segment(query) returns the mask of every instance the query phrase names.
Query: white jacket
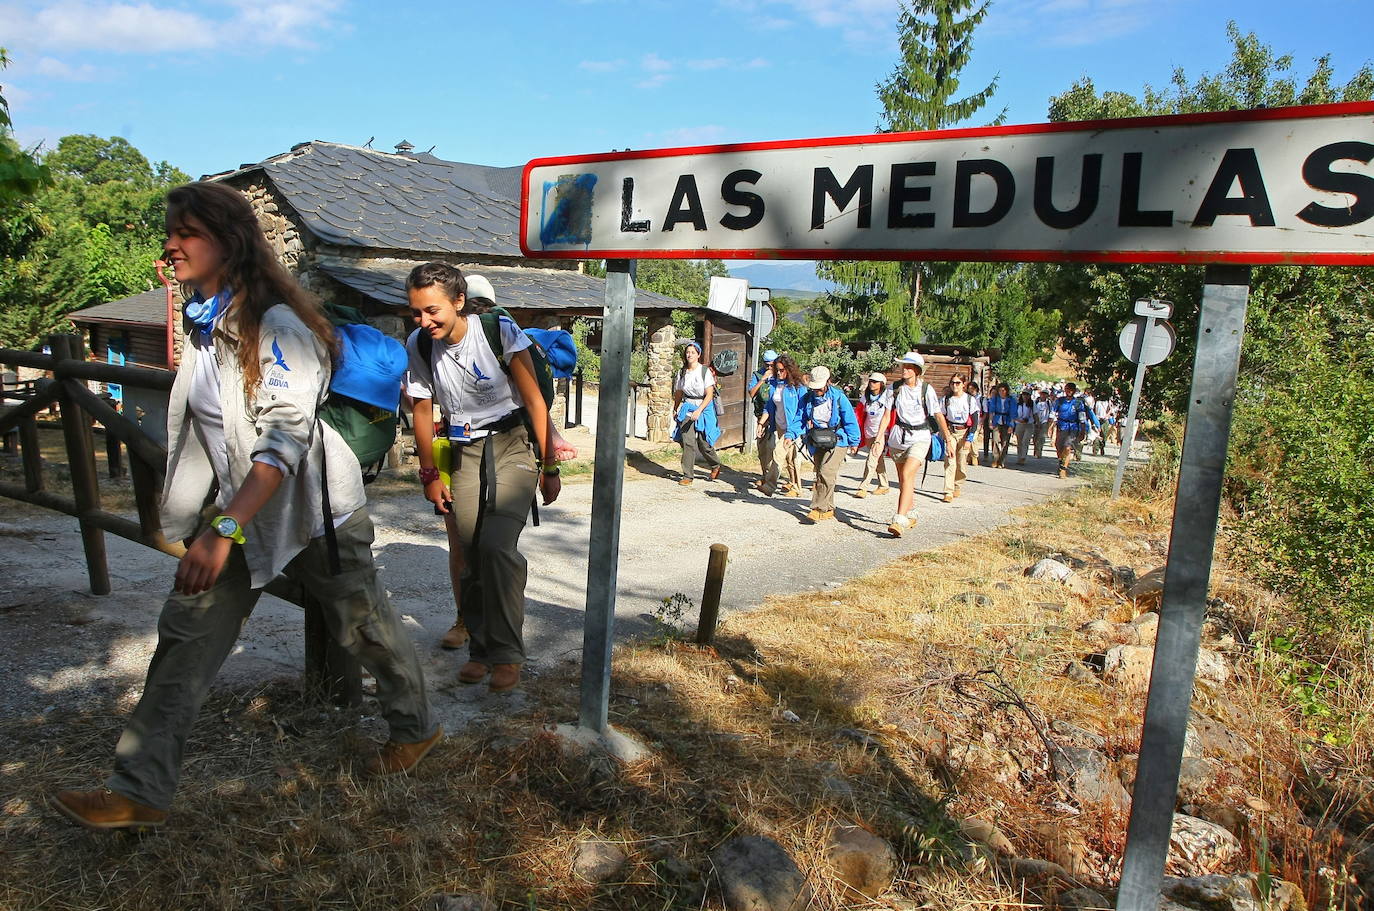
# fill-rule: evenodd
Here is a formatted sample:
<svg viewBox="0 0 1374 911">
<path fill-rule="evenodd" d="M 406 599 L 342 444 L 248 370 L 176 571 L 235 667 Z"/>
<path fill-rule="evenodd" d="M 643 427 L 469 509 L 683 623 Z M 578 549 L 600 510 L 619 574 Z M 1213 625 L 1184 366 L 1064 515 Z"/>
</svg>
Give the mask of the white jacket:
<svg viewBox="0 0 1374 911">
<path fill-rule="evenodd" d="M 259 359 L 263 381 L 255 396 L 247 395 L 236 353 L 238 341 L 230 312 L 214 331 L 220 359 L 222 412 L 231 479 L 236 489 L 243 483 L 257 453 L 271 453 L 287 471 L 278 491 L 244 527 L 244 552 L 254 589 L 264 587 L 304 548 L 321 522 L 321 453 L 327 451 L 331 512 L 340 517 L 365 506 L 366 500 L 359 463 L 344 439 L 328 424 L 316 421 L 316 408 L 329 382 L 332 366 L 326 349 L 288 306 L 278 304 L 265 311 L 259 338 Z M 188 397 L 198 350 L 187 343 L 170 396 L 168 411 L 168 463 L 161 509 L 163 532 L 169 540 L 187 539 L 198 531 L 200 514 L 215 486 L 214 472 L 200 435 L 192 428 Z"/>
</svg>

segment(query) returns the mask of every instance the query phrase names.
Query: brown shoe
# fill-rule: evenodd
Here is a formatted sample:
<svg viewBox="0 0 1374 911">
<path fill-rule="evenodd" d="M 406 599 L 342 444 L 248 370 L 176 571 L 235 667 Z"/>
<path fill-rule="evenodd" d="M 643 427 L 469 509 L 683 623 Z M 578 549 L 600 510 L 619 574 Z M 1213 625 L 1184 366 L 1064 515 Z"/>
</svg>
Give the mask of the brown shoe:
<svg viewBox="0 0 1374 911">
<path fill-rule="evenodd" d="M 442 727 L 436 727 L 434 734 L 422 741 L 411 743 L 400 743 L 390 740 L 382 747 L 376 756 L 369 760 L 365 767 L 365 774 L 371 777 L 380 777 L 407 772 L 420 762 L 443 737 Z"/>
<path fill-rule="evenodd" d="M 1067 469 L 1060 468 L 1058 472 L 1058 477 L 1062 479 L 1068 478 L 1068 473 Z"/>
<path fill-rule="evenodd" d="M 521 673 L 521 664 L 497 664 L 493 666 L 488 688 L 489 693 L 500 693 L 512 690 L 520 683 Z"/>
<path fill-rule="evenodd" d="M 804 521 L 815 523 L 819 521 L 823 517 L 823 513 L 820 510 L 813 508 L 808 512 L 804 518 Z"/>
<path fill-rule="evenodd" d="M 862 488 L 854 492 L 853 497 L 861 499 L 869 497 L 869 491 Z"/>
<path fill-rule="evenodd" d="M 945 494 L 943 497 L 943 502 L 952 503 L 954 498 L 953 494 Z"/>
<path fill-rule="evenodd" d="M 718 479 L 720 475 L 721 471 L 721 466 L 717 465 L 711 469 L 709 475 L 709 479 L 713 481 Z"/>
<path fill-rule="evenodd" d="M 681 478 L 678 483 L 682 486 L 689 486 L 693 483 L 691 478 Z"/>
<path fill-rule="evenodd" d="M 953 497 L 958 499 L 962 492 L 960 488 L 956 488 L 953 492 Z"/>
<path fill-rule="evenodd" d="M 106 788 L 84 791 L 63 790 L 58 792 L 49 799 L 53 807 L 73 821 L 86 828 L 97 831 L 124 829 L 157 828 L 165 823 L 168 813 L 136 802 Z"/>
<path fill-rule="evenodd" d="M 877 496 L 884 495 L 889 493 L 891 489 L 890 487 L 880 487 L 873 491 L 873 495 Z"/>
<path fill-rule="evenodd" d="M 459 618 L 440 640 L 440 648 L 451 650 L 460 648 L 469 641 L 470 636 L 461 618 Z"/>
<path fill-rule="evenodd" d="M 457 677 L 460 683 L 471 685 L 479 683 L 486 677 L 490 669 L 486 664 L 475 661 L 469 661 L 460 668 Z"/>
<path fill-rule="evenodd" d="M 820 513 L 818 521 L 831 520 L 835 519 L 835 514 L 834 510 L 828 510 Z"/>
</svg>

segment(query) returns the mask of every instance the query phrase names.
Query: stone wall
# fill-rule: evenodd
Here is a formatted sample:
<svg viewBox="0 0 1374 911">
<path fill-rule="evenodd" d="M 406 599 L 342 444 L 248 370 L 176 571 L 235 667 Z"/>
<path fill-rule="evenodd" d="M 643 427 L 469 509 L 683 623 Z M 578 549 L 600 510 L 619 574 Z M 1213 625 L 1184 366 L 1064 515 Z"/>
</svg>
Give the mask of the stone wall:
<svg viewBox="0 0 1374 911">
<path fill-rule="evenodd" d="M 679 362 L 676 346 L 676 332 L 669 315 L 650 317 L 648 327 L 649 333 L 647 379 L 649 384 L 647 414 L 647 439 L 652 442 L 665 442 L 671 439 L 673 416 L 673 385 Z"/>
</svg>

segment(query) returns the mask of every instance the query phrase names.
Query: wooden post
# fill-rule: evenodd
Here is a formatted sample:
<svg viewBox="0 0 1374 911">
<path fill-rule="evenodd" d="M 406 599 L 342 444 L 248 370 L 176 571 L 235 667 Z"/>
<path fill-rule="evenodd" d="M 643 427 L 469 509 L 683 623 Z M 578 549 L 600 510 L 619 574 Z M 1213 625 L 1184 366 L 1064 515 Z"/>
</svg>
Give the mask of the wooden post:
<svg viewBox="0 0 1374 911">
<path fill-rule="evenodd" d="M 80 514 L 100 509 L 99 483 L 95 465 L 93 435 L 89 418 L 67 388 L 67 383 L 78 380 L 63 381 L 59 395 L 64 438 L 73 487 L 74 501 Z M 103 532 L 96 524 L 78 516 L 92 594 L 109 595 L 111 587 Z M 49 344 L 58 360 L 81 359 L 80 337 L 68 335 L 52 335 Z"/>
<path fill-rule="evenodd" d="M 710 546 L 707 572 L 700 611 L 696 639 L 697 644 L 710 645 L 713 641 L 718 621 L 720 601 L 728 558 L 728 546 L 717 543 Z"/>
<path fill-rule="evenodd" d="M 110 479 L 124 478 L 125 472 L 122 455 L 122 447 L 118 438 L 107 431 L 105 436 L 106 442 L 107 468 Z"/>
<path fill-rule="evenodd" d="M 26 488 L 29 492 L 37 492 L 43 490 L 42 457 L 36 421 L 31 417 L 21 422 L 19 427 L 21 452 Z"/>
</svg>

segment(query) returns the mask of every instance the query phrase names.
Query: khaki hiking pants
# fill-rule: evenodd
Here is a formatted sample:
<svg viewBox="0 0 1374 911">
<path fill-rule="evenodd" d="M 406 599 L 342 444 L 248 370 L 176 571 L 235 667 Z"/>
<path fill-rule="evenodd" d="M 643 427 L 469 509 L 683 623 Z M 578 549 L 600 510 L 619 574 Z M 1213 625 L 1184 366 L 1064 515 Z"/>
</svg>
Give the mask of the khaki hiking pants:
<svg viewBox="0 0 1374 911">
<path fill-rule="evenodd" d="M 179 780 L 185 744 L 217 673 L 263 591 L 249 587 L 250 574 L 240 548 L 235 545 L 221 574 L 212 589 L 193 596 L 173 592 L 165 602 L 158 624 L 158 643 L 147 673 L 143 694 L 117 743 L 114 771 L 105 786 L 139 803 L 162 810 L 169 809 Z M 282 574 L 308 591 L 322 608 L 330 635 L 361 662 L 377 681 L 376 694 L 394 741 L 407 743 L 425 740 L 434 732 L 421 669 L 413 645 L 389 601 L 377 573 L 372 557 L 373 527 L 366 508 L 357 510 L 336 531 L 342 573 L 331 575 L 325 537 L 314 538 L 287 566 Z M 218 510 L 209 510 L 205 517 L 206 523 Z"/>
<path fill-rule="evenodd" d="M 790 440 L 780 436 L 779 443 L 783 455 L 782 460 L 783 470 L 786 476 L 786 483 L 796 493 L 800 493 L 802 488 L 798 460 L 799 440 Z"/>
<path fill-rule="evenodd" d="M 694 426 L 681 430 L 680 439 L 682 448 L 681 467 L 683 478 L 689 480 L 693 479 L 696 462 L 700 459 L 709 468 L 718 468 L 721 463 L 711 444 L 706 439 Z"/>
<path fill-rule="evenodd" d="M 526 658 L 523 640 L 523 619 L 528 563 L 517 547 L 538 488 L 538 471 L 526 429 L 519 427 L 453 448 L 452 504 L 465 564 L 460 605 L 461 614 L 470 635 L 469 659 L 485 664 L 523 664 Z M 483 508 L 482 475 L 487 474 L 486 504 Z M 488 464 L 483 470 L 483 448 Z"/>
<path fill-rule="evenodd" d="M 1040 459 L 1043 455 L 1043 451 L 1049 432 L 1050 424 L 1047 422 L 1036 423 L 1033 431 L 1034 453 L 1035 458 Z"/>
<path fill-rule="evenodd" d="M 834 496 L 841 468 L 846 457 L 847 450 L 841 445 L 825 452 L 816 454 L 813 460 L 815 475 L 811 508 L 823 512 L 834 512 Z"/>
<path fill-rule="evenodd" d="M 974 448 L 975 441 L 967 439 L 968 433 L 961 433 L 956 436 L 953 448 L 948 450 L 945 460 L 945 474 L 944 493 L 951 496 L 961 491 L 963 481 L 967 479 L 965 464 L 969 459 Z"/>
<path fill-rule="evenodd" d="M 996 425 L 984 431 L 989 434 L 991 445 L 991 456 L 993 465 L 1004 465 L 1009 446 L 1012 429 L 1009 425 Z"/>
<path fill-rule="evenodd" d="M 780 465 L 776 457 L 781 436 L 773 432 L 765 431 L 758 439 L 758 452 L 761 468 L 761 488 L 764 493 L 771 495 L 776 491 L 780 473 Z"/>
<path fill-rule="evenodd" d="M 1016 449 L 1018 462 L 1025 462 L 1027 451 L 1034 429 L 1030 421 L 1018 422 L 1014 427 L 1014 433 L 1016 444 Z"/>
<path fill-rule="evenodd" d="M 885 457 L 886 445 L 884 438 L 881 434 L 870 442 L 864 469 L 857 490 L 864 490 L 870 476 L 877 477 L 877 490 L 885 490 L 889 487 L 886 475 L 886 461 Z"/>
</svg>

